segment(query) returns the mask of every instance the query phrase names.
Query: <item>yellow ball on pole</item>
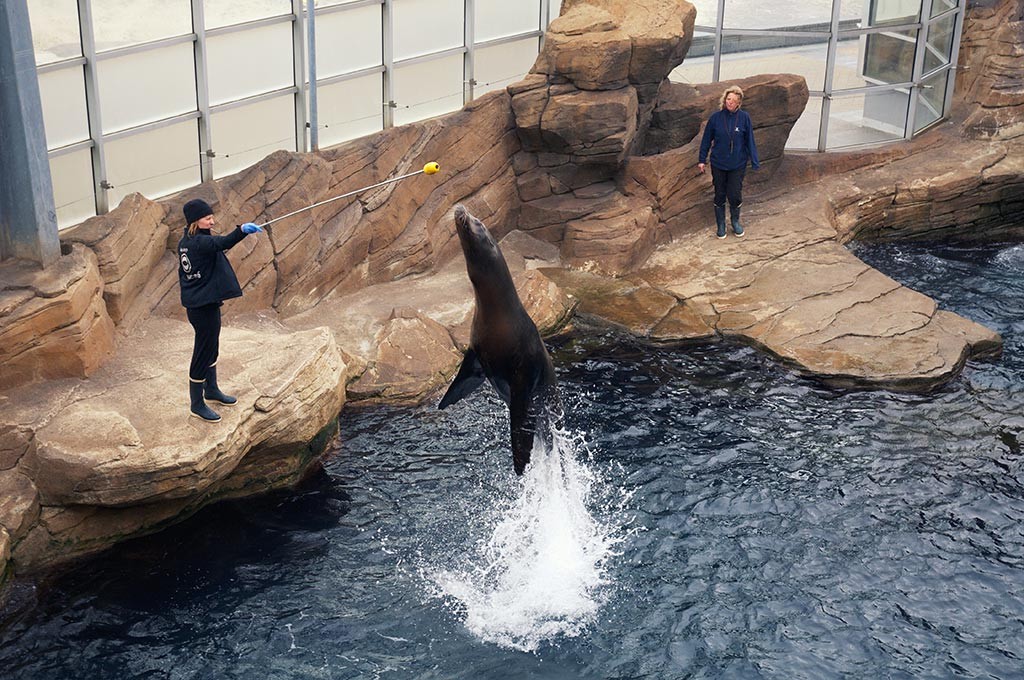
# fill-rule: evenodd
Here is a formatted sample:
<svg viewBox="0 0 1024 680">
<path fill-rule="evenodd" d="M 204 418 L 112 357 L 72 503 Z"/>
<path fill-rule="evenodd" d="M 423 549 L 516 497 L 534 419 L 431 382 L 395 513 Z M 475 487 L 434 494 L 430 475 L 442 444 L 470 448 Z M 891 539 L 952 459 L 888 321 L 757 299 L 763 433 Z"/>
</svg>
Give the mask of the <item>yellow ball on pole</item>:
<svg viewBox="0 0 1024 680">
<path fill-rule="evenodd" d="M 428 175 L 434 174 L 440 171 L 440 165 L 436 162 L 429 162 L 423 167 L 423 172 Z"/>
</svg>

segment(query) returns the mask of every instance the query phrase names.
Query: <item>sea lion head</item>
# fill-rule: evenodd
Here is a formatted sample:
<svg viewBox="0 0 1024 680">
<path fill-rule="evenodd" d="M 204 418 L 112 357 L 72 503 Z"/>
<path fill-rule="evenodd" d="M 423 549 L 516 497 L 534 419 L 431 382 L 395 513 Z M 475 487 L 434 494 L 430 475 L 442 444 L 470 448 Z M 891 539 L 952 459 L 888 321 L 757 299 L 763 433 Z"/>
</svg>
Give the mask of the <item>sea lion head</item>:
<svg viewBox="0 0 1024 680">
<path fill-rule="evenodd" d="M 499 259 L 503 260 L 498 244 L 489 230 L 480 220 L 476 218 L 461 204 L 457 204 L 454 209 L 454 215 L 456 228 L 466 261 L 468 266 L 479 265 L 484 266 Z"/>
</svg>

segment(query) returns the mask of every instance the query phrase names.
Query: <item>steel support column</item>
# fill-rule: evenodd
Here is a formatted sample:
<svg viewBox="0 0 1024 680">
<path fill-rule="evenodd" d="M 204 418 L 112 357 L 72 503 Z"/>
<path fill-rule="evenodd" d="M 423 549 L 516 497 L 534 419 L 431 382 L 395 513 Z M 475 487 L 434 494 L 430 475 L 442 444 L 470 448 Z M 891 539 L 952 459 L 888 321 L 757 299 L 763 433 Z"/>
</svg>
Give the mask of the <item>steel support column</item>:
<svg viewBox="0 0 1024 680">
<path fill-rule="evenodd" d="M 30 24 L 26 0 L 5 0 L 0 6 L 0 259 L 21 258 L 36 261 L 44 267 L 51 265 L 60 257 L 60 248 L 38 82 Z"/>
</svg>

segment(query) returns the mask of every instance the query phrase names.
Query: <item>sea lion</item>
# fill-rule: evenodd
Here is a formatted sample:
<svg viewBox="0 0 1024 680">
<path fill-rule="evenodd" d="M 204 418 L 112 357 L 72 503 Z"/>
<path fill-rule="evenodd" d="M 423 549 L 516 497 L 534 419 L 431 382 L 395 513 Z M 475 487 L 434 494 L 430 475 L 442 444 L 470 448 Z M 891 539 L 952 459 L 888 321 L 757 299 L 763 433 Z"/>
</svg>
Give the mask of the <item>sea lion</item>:
<svg viewBox="0 0 1024 680">
<path fill-rule="evenodd" d="M 515 472 L 520 476 L 529 462 L 535 433 L 547 438 L 553 423 L 561 413 L 554 367 L 536 326 L 522 305 L 506 262 L 497 243 L 485 225 L 460 204 L 454 208 L 455 224 L 476 298 L 469 346 L 457 375 L 438 406 L 443 409 L 472 393 L 486 378 L 509 407 L 512 452 Z"/>
</svg>

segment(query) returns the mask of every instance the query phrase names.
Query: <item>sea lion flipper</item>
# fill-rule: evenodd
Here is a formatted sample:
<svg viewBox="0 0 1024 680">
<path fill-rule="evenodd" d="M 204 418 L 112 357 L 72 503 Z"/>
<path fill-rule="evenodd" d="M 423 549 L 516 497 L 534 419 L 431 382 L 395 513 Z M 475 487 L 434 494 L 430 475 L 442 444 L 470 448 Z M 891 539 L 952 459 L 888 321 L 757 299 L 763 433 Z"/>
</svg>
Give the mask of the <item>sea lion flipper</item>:
<svg viewBox="0 0 1024 680">
<path fill-rule="evenodd" d="M 457 375 L 439 404 L 437 408 L 442 409 L 453 404 L 472 393 L 485 379 L 485 375 L 476 352 L 471 347 L 466 353 Z"/>
<path fill-rule="evenodd" d="M 512 449 L 514 469 L 517 475 L 522 475 L 526 466 L 530 461 L 534 438 L 534 426 L 529 407 L 529 397 L 522 394 L 515 394 L 509 404 L 510 414 L 511 445 Z"/>
</svg>

